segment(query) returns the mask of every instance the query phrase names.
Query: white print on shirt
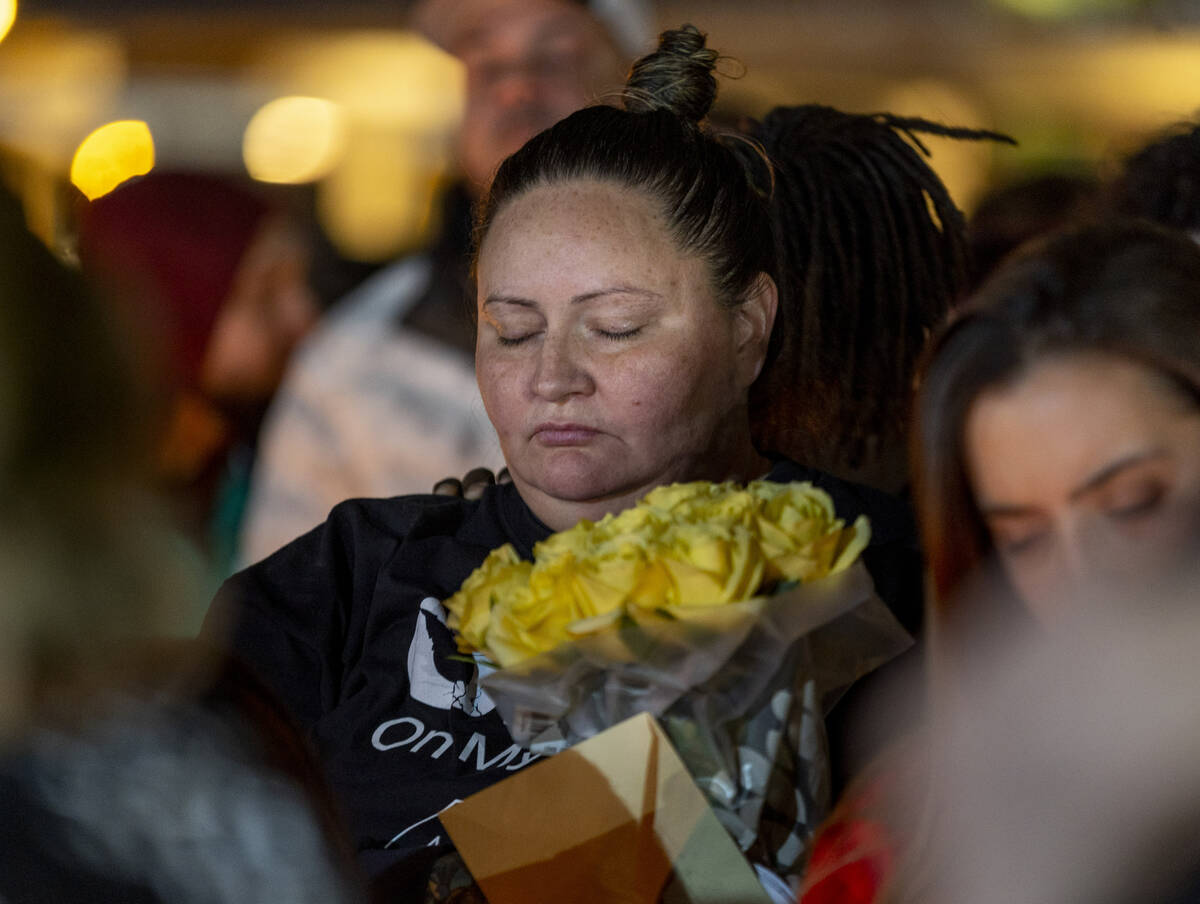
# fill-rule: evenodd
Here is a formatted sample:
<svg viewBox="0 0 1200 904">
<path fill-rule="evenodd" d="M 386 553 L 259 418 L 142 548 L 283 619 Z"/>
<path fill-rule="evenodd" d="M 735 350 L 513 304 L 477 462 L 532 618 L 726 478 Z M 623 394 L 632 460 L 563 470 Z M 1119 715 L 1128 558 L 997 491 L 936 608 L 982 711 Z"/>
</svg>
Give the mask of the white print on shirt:
<svg viewBox="0 0 1200 904">
<path fill-rule="evenodd" d="M 455 745 L 455 739 L 449 732 L 438 730 L 428 730 L 422 721 L 414 717 L 403 717 L 382 722 L 372 734 L 372 746 L 379 751 L 388 751 L 408 748 L 409 752 L 417 753 L 430 744 L 425 754 L 435 761 Z M 508 771 L 517 771 L 541 755 L 528 751 L 513 743 L 489 759 L 487 755 L 486 736 L 478 732 L 473 732 L 456 756 L 466 764 L 474 753 L 475 771 L 484 771 L 503 766 Z"/>
<path fill-rule="evenodd" d="M 456 708 L 463 710 L 468 716 L 484 715 L 495 709 L 494 701 L 477 685 L 478 675 L 469 681 L 450 681 L 437 668 L 434 653 L 434 644 L 426 620 L 432 618 L 445 627 L 445 612 L 437 598 L 429 597 L 422 600 L 408 655 L 408 671 L 412 698 L 429 706 L 445 710 Z"/>
<path fill-rule="evenodd" d="M 385 847 L 385 849 L 389 848 L 414 829 L 437 818 L 445 810 L 452 806 L 461 802 L 457 797 L 440 810 L 414 823 L 403 830 L 391 839 Z M 424 845 L 427 847 L 433 847 L 441 843 L 441 836 L 437 835 Z"/>
</svg>

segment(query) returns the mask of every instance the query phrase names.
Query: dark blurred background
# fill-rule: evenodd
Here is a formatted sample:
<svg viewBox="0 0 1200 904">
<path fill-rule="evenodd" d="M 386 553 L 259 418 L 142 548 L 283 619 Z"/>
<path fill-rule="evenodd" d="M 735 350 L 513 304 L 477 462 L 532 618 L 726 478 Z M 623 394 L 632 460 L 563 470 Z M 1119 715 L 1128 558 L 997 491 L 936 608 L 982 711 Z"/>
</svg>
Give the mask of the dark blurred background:
<svg viewBox="0 0 1200 904">
<path fill-rule="evenodd" d="M 108 122 L 144 121 L 152 138 L 154 166 L 244 173 L 284 187 L 277 190 L 314 216 L 341 256 L 370 264 L 421 245 L 447 175 L 449 140 L 461 108 L 462 73 L 457 63 L 405 29 L 408 4 L 397 0 L 337 3 L 284 0 L 23 0 L 0 50 L 0 135 L 5 177 L 21 196 L 34 229 L 54 245 L 70 244 L 61 234 L 72 162 L 87 136 Z M 860 112 L 880 109 L 1007 131 L 1021 142 L 1018 148 L 968 143 L 933 143 L 934 164 L 968 213 L 988 186 L 1041 170 L 1103 167 L 1153 132 L 1200 109 L 1200 3 L 1195 0 L 738 0 L 645 0 L 640 7 L 657 29 L 690 20 L 710 33 L 710 43 L 745 65 L 744 78 L 725 81 L 719 106 L 728 116 L 756 115 L 775 103 L 817 101 Z M 79 156 L 77 180 L 96 179 L 102 192 L 116 158 L 135 168 L 148 164 L 136 151 L 103 145 Z"/>
</svg>

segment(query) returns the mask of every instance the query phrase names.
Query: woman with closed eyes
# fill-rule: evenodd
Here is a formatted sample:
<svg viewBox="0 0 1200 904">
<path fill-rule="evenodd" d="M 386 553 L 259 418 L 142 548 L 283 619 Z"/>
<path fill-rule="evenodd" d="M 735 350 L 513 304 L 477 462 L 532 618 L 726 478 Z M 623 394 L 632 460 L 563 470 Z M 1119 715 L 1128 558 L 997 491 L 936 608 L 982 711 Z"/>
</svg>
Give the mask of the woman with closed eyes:
<svg viewBox="0 0 1200 904">
<path fill-rule="evenodd" d="M 430 863 L 449 848 L 435 813 L 504 777 L 531 759 L 516 747 L 486 694 L 477 693 L 475 666 L 460 659 L 440 606 L 493 549 L 508 542 L 524 558 L 551 533 L 628 508 L 654 487 L 686 481 L 808 480 L 830 493 L 840 518 L 870 517 L 873 537 L 863 559 L 881 596 L 901 617 L 920 610 L 920 563 L 911 515 L 896 498 L 783 458 L 751 435 L 751 393 L 787 341 L 777 323 L 781 312 L 800 323 L 799 298 L 780 298 L 779 284 L 802 285 L 799 241 L 775 242 L 772 211 L 797 189 L 770 160 L 799 154 L 797 128 L 811 145 L 831 121 L 860 127 L 838 140 L 839 160 L 852 156 L 848 148 L 889 142 L 912 160 L 889 178 L 907 190 L 909 230 L 938 236 L 919 262 L 923 270 L 944 262 L 935 248 L 962 248 L 961 220 L 940 183 L 888 123 L 816 107 L 773 112 L 756 135 L 762 145 L 713 131 L 705 121 L 716 94 L 715 55 L 691 26 L 664 34 L 658 51 L 634 64 L 621 107 L 595 106 L 576 113 L 536 136 L 502 164 L 477 214 L 477 375 L 485 408 L 499 436 L 512 482 L 488 486 L 477 499 L 422 496 L 350 501 L 337 506 L 323 525 L 228 582 L 209 616 L 209 635 L 235 648 L 284 699 L 316 745 L 347 810 L 361 862 L 382 890 L 399 898 L 424 885 Z M 826 195 L 851 194 L 868 181 L 850 173 L 821 183 Z M 935 224 L 929 200 L 945 206 Z"/>
<path fill-rule="evenodd" d="M 1063 231 L 1017 253 L 984 284 L 933 342 L 921 380 L 914 417 L 914 488 L 932 590 L 928 612 L 931 710 L 935 730 L 966 716 L 983 725 L 991 714 L 987 701 L 1010 687 L 988 671 L 1006 656 L 1021 664 L 1021 642 L 1058 643 L 1065 654 L 1081 655 L 1068 641 L 1077 628 L 1087 632 L 1116 604 L 1127 619 L 1134 607 L 1146 606 L 1149 619 L 1166 600 L 1162 587 L 1192 579 L 1200 538 L 1200 248 L 1186 235 L 1143 222 L 1117 221 Z M 879 759 L 844 799 L 816 837 L 801 899 L 804 904 L 857 904 L 934 900 L 927 883 L 944 877 L 937 844 L 961 855 L 945 811 L 964 819 L 965 807 L 948 791 L 936 740 L 917 734 Z M 1047 730 L 1054 709 L 1065 724 L 1079 724 L 1104 701 L 1066 680 L 1072 661 L 1064 669 L 1043 671 L 1047 709 L 1035 698 L 1015 722 L 1000 726 L 1052 759 L 1042 764 L 1023 752 L 1027 772 L 988 789 L 997 800 L 1022 793 L 1070 807 L 1067 775 L 1046 779 L 1057 768 L 1078 772 L 1089 765 L 1085 749 L 1049 749 L 1067 735 Z M 1112 731 L 1126 730 L 1117 714 L 1138 698 L 1136 686 L 1112 700 Z M 982 835 L 996 814 L 977 809 L 967 815 Z M 1102 688 L 1100 664 L 1080 659 L 1075 674 L 1092 674 Z M 1001 805 L 1007 819 L 1021 812 L 1021 797 Z M 1123 663 L 1146 653 L 1135 647 L 1112 654 Z M 1073 814 L 1059 811 L 1053 818 L 1069 826 Z M 1094 838 L 1093 827 L 1079 825 L 1080 836 Z"/>
<path fill-rule="evenodd" d="M 1083 599 L 1090 583 L 1108 590 L 1127 582 L 1134 586 L 1156 570 L 1172 567 L 1200 536 L 1200 248 L 1180 234 L 1133 222 L 1081 227 L 1025 252 L 990 281 L 935 344 L 918 399 L 917 502 L 939 610 L 948 615 L 968 578 L 993 559 L 999 578 L 1037 622 L 1050 625 L 1069 615 L 1067 601 Z"/>
</svg>

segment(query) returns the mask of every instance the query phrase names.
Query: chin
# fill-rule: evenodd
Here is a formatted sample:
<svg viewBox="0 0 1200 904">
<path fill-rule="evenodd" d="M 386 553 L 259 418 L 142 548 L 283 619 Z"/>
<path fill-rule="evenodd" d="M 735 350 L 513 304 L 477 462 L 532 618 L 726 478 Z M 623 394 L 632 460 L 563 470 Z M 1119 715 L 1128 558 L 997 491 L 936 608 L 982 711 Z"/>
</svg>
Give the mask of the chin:
<svg viewBox="0 0 1200 904">
<path fill-rule="evenodd" d="M 631 481 L 611 469 L 589 463 L 585 466 L 581 463 L 573 463 L 567 466 L 535 469 L 530 472 L 525 482 L 546 495 L 564 501 L 580 503 L 618 497 L 630 492 Z"/>
</svg>

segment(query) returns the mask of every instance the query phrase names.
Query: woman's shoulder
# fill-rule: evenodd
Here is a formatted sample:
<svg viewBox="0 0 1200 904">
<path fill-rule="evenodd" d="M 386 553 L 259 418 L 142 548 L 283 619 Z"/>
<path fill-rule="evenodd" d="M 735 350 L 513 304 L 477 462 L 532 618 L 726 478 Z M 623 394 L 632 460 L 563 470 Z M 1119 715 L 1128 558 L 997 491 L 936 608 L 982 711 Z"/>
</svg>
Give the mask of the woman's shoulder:
<svg viewBox="0 0 1200 904">
<path fill-rule="evenodd" d="M 391 537 L 404 536 L 424 521 L 432 520 L 450 525 L 469 517 L 478 506 L 478 501 L 434 494 L 412 494 L 381 498 L 352 498 L 339 503 L 331 509 L 326 525 L 339 530 L 349 529 Z"/>
<path fill-rule="evenodd" d="M 333 508 L 324 527 L 339 533 L 352 532 L 365 541 L 373 540 L 385 542 L 441 536 L 461 538 L 466 544 L 493 547 L 512 542 L 519 550 L 530 549 L 549 532 L 527 508 L 513 484 L 491 485 L 475 498 L 437 494 L 418 494 L 381 498 L 363 498 L 346 500 Z"/>
<path fill-rule="evenodd" d="M 379 498 L 352 498 L 334 505 L 326 520 L 237 575 L 289 572 L 308 563 L 333 560 L 352 563 L 356 570 L 373 562 L 380 566 L 406 547 L 437 545 L 461 546 L 465 549 L 486 551 L 510 542 L 525 555 L 548 531 L 533 517 L 512 485 L 491 486 L 480 497 L 472 499 L 438 494 L 418 494 Z"/>
</svg>

